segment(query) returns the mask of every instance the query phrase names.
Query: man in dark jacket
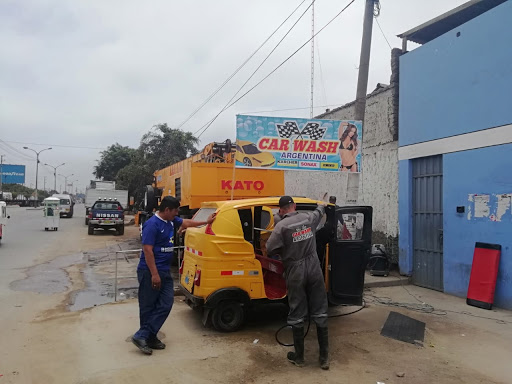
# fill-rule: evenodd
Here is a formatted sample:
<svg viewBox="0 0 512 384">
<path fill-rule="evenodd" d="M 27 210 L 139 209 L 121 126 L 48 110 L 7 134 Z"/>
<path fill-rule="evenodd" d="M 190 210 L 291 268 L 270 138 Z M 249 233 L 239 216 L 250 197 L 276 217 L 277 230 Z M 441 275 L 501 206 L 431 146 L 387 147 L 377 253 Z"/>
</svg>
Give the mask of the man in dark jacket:
<svg viewBox="0 0 512 384">
<path fill-rule="evenodd" d="M 287 287 L 287 294 L 290 310 L 287 322 L 292 327 L 295 352 L 289 352 L 287 357 L 289 361 L 301 368 L 304 364 L 304 323 L 309 311 L 309 316 L 316 323 L 320 354 L 319 360 L 322 369 L 329 369 L 328 353 L 327 300 L 323 275 L 318 258 L 316 250 L 315 232 L 325 212 L 325 206 L 318 206 L 314 212 L 297 212 L 295 203 L 290 196 L 282 196 L 279 202 L 280 211 L 282 218 L 275 227 L 266 245 L 269 255 L 279 254 L 285 269 L 285 275 Z"/>
</svg>

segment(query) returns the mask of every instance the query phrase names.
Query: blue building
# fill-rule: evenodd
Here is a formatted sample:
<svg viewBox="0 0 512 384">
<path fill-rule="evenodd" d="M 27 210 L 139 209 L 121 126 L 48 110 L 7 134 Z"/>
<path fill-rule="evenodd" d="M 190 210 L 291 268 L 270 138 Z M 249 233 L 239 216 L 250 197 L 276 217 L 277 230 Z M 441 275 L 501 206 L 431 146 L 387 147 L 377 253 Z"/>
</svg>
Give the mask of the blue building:
<svg viewBox="0 0 512 384">
<path fill-rule="evenodd" d="M 399 264 L 401 273 L 411 275 L 413 283 L 462 297 L 466 297 L 472 264 L 475 242 L 501 244 L 502 250 L 495 296 L 495 306 L 512 310 L 512 21 L 512 0 L 473 0 L 435 19 L 401 35 L 405 46 L 409 40 L 423 45 L 402 55 L 400 61 L 399 108 Z"/>
</svg>

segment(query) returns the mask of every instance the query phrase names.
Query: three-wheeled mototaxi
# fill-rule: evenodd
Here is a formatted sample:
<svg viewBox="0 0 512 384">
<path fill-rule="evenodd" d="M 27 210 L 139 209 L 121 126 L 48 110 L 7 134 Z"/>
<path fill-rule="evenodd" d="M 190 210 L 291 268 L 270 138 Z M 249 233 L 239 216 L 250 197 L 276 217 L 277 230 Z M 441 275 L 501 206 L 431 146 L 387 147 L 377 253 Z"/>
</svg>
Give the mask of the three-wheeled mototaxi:
<svg viewBox="0 0 512 384">
<path fill-rule="evenodd" d="M 286 288 L 283 265 L 279 259 L 268 257 L 265 245 L 274 227 L 274 215 L 278 210 L 279 197 L 203 203 L 194 220 L 204 220 L 212 213 L 217 212 L 216 220 L 210 225 L 187 229 L 185 237 L 185 247 L 180 267 L 180 287 L 186 298 L 186 302 L 193 308 L 202 311 L 204 325 L 211 323 L 215 329 L 222 331 L 235 331 L 244 323 L 247 308 L 257 303 L 272 302 L 286 302 Z M 362 305 L 365 269 L 370 255 L 372 227 L 372 206 L 340 206 L 328 205 L 324 217 L 317 230 L 317 250 L 325 278 L 327 296 L 330 305 Z M 297 197 L 295 201 L 298 211 L 311 211 L 323 202 Z"/>
</svg>

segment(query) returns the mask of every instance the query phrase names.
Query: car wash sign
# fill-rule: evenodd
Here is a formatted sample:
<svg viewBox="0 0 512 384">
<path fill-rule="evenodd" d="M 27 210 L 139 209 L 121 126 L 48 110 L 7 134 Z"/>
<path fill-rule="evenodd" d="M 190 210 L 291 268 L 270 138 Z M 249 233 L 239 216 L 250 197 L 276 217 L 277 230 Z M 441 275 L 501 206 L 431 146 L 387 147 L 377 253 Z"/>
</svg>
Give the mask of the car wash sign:
<svg viewBox="0 0 512 384">
<path fill-rule="evenodd" d="M 2 164 L 0 167 L 0 176 L 3 184 L 25 184 L 25 165 Z"/>
<path fill-rule="evenodd" d="M 362 125 L 360 121 L 346 120 L 331 120 L 237 115 L 237 126 L 236 166 L 242 168 L 254 168 L 290 170 L 302 170 L 359 172 L 361 164 L 361 155 Z"/>
</svg>

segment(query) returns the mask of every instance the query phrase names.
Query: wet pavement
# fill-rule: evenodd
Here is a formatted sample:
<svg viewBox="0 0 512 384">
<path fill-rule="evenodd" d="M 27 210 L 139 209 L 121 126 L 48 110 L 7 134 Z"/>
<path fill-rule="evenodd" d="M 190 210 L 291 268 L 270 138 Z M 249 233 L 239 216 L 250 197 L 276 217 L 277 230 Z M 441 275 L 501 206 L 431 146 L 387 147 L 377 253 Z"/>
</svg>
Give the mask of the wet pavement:
<svg viewBox="0 0 512 384">
<path fill-rule="evenodd" d="M 0 248 L 0 260 L 3 266 L 3 274 L 16 271 L 17 279 L 8 281 L 3 280 L 3 285 L 9 290 L 49 295 L 67 292 L 73 286 L 67 269 L 77 267 L 85 284 L 85 288 L 71 293 L 66 304 L 71 312 L 96 306 L 114 301 L 114 291 L 116 251 L 138 250 L 132 253 L 118 253 L 118 300 L 136 297 L 138 286 L 136 274 L 141 242 L 136 238 L 123 240 L 107 231 L 97 231 L 94 236 L 87 236 L 87 228 L 83 223 L 83 207 L 78 206 L 72 219 L 60 219 L 60 232 L 50 233 L 44 231 L 42 213 L 38 210 L 13 207 L 8 207 L 11 216 L 4 241 Z M 36 258 L 41 255 L 41 251 L 51 244 L 61 241 L 63 236 L 95 242 L 101 241 L 108 246 L 100 249 L 82 251 L 79 247 L 68 255 L 59 256 L 48 262 L 37 263 Z"/>
</svg>

